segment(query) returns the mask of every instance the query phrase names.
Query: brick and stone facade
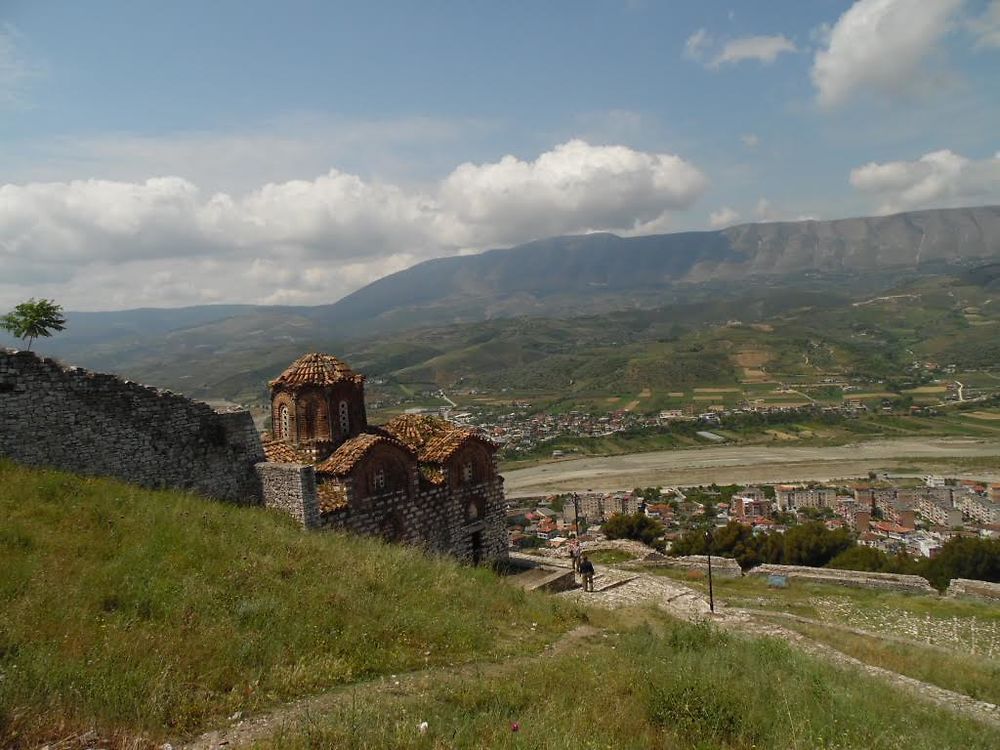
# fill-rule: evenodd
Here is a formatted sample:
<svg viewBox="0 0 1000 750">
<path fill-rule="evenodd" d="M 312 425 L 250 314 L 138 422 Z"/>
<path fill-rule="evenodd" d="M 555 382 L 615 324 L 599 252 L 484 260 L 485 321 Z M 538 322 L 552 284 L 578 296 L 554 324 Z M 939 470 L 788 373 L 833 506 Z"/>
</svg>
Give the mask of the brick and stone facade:
<svg viewBox="0 0 1000 750">
<path fill-rule="evenodd" d="M 0 455 L 27 465 L 52 467 L 81 474 L 110 476 L 147 487 L 182 489 L 242 504 L 261 504 L 261 484 L 253 466 L 265 458 L 260 438 L 249 414 L 240 408 L 217 411 L 205 404 L 179 395 L 129 382 L 117 377 L 63 365 L 30 352 L 0 349 Z"/>
<path fill-rule="evenodd" d="M 305 528 L 332 528 L 379 536 L 390 541 L 419 545 L 432 552 L 450 554 L 474 564 L 507 558 L 507 541 L 504 513 L 503 481 L 497 470 L 495 445 L 474 431 L 431 416 L 401 416 L 380 427 L 368 426 L 364 408 L 363 377 L 330 355 L 310 354 L 298 360 L 270 384 L 275 432 L 264 444 L 269 461 L 259 466 L 266 504 L 292 514 Z M 313 413 L 307 420 L 304 399 L 308 399 Z"/>
</svg>

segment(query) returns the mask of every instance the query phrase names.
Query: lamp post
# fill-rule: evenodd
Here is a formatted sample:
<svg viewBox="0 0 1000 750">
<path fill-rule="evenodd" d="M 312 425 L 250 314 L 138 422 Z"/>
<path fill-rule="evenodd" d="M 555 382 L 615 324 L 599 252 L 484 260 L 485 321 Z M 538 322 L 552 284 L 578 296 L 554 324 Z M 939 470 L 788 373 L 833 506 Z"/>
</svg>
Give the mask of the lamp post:
<svg viewBox="0 0 1000 750">
<path fill-rule="evenodd" d="M 711 529 L 706 531 L 707 552 L 708 562 L 708 579 L 710 602 L 710 610 L 714 615 L 714 601 L 713 582 L 711 557 L 713 536 Z"/>
</svg>

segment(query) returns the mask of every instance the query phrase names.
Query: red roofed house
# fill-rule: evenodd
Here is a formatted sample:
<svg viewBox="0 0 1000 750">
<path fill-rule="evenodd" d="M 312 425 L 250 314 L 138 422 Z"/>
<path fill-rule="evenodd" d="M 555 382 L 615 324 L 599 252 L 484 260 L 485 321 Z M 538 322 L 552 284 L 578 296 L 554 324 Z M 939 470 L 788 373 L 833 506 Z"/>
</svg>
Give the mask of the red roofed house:
<svg viewBox="0 0 1000 750">
<path fill-rule="evenodd" d="M 422 546 L 430 551 L 449 553 L 474 564 L 507 557 L 507 537 L 504 521 L 503 478 L 497 473 L 495 445 L 476 431 L 433 416 L 402 415 L 379 427 L 368 425 L 364 399 L 364 377 L 333 356 L 313 353 L 301 357 L 270 383 L 273 433 L 263 444 L 268 463 L 258 465 L 266 504 L 291 513 L 307 528 L 340 528 Z"/>
</svg>

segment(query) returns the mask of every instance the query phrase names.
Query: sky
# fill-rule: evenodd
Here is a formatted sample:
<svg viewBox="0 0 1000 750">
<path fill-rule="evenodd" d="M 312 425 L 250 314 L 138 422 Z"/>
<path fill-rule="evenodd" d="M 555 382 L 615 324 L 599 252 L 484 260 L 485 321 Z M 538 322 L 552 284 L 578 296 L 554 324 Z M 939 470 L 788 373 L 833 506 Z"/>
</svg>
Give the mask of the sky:
<svg viewBox="0 0 1000 750">
<path fill-rule="evenodd" d="M 715 229 L 745 222 L 836 218 L 928 208 L 1000 203 L 1000 0 L 788 0 L 675 2 L 644 0 L 266 2 L 255 0 L 0 0 L 0 312 L 29 297 L 51 298 L 73 311 L 241 302 L 264 304 L 327 304 L 375 279 L 429 258 L 482 251 L 553 235 L 608 231 L 624 235 Z"/>
</svg>

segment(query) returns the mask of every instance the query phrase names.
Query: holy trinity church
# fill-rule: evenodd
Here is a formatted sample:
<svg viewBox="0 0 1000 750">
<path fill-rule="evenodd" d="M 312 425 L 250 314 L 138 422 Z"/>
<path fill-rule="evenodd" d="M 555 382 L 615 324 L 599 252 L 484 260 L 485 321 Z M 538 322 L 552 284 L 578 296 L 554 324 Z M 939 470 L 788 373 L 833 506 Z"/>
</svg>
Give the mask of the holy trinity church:
<svg viewBox="0 0 1000 750">
<path fill-rule="evenodd" d="M 387 540 L 414 544 L 476 564 L 507 557 L 507 540 L 504 522 L 503 478 L 497 472 L 496 446 L 474 430 L 435 416 L 402 415 L 378 427 L 367 422 L 363 376 L 332 355 L 312 353 L 299 358 L 270 383 L 272 433 L 263 441 L 268 463 L 258 465 L 266 504 L 289 512 L 310 528 L 336 528 L 381 536 Z"/>
</svg>

